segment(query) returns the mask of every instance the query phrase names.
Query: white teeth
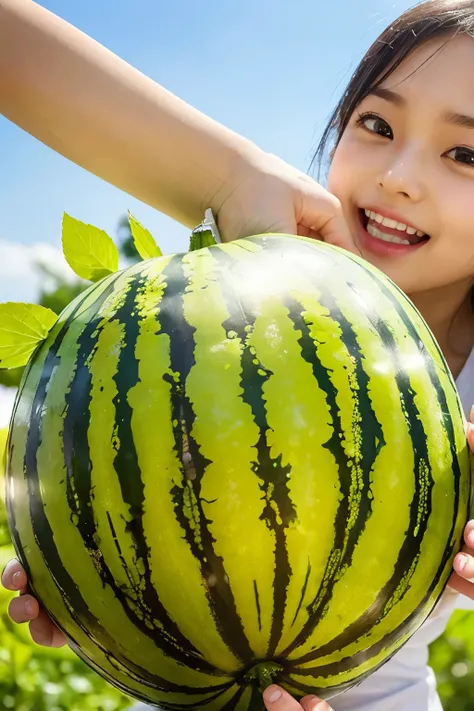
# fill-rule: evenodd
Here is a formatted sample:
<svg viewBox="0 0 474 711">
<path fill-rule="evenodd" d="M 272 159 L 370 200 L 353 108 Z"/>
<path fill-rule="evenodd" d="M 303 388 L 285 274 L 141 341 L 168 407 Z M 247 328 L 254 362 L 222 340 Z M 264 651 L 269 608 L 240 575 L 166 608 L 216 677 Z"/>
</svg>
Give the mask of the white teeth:
<svg viewBox="0 0 474 711">
<path fill-rule="evenodd" d="M 379 213 L 375 213 L 374 211 L 365 209 L 364 211 L 367 217 L 373 221 L 377 223 L 387 227 L 391 229 L 396 229 L 401 232 L 405 232 L 410 235 L 416 235 L 420 238 L 426 235 L 422 232 L 413 227 L 409 226 L 404 223 L 385 217 Z"/>
<path fill-rule="evenodd" d="M 395 220 L 388 218 L 384 217 L 381 223 L 384 226 L 394 229 L 397 227 L 398 222 Z"/>
<path fill-rule="evenodd" d="M 410 245 L 410 242 L 399 237 L 394 235 L 389 235 L 381 231 L 374 225 L 370 224 L 367 226 L 367 230 L 370 235 L 376 238 L 386 242 L 406 245 Z"/>
</svg>

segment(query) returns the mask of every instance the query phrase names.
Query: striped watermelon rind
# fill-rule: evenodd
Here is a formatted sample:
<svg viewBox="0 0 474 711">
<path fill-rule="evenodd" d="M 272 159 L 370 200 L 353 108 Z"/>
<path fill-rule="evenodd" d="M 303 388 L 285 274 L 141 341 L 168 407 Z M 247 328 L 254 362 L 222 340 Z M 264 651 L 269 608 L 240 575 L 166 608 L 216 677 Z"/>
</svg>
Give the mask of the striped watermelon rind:
<svg viewBox="0 0 474 711">
<path fill-rule="evenodd" d="M 115 685 L 139 699 L 171 709 L 238 710 L 261 707 L 260 687 L 274 679 L 296 696 L 314 692 L 327 699 L 361 681 L 393 655 L 429 615 L 445 588 L 468 514 L 470 471 L 462 410 L 449 369 L 429 329 L 410 301 L 379 270 L 336 248 L 297 237 L 262 235 L 183 254 L 149 260 L 102 279 L 68 306 L 28 366 L 17 397 L 8 446 L 7 502 L 10 526 L 18 556 L 26 569 L 36 594 L 86 662 Z"/>
</svg>

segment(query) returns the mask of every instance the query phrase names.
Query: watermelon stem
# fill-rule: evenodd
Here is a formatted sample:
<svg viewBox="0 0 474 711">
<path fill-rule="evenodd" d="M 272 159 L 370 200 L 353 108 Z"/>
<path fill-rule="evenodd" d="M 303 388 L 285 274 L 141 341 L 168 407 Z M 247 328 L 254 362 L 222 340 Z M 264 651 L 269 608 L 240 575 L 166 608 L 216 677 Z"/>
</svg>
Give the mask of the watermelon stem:
<svg viewBox="0 0 474 711">
<path fill-rule="evenodd" d="M 245 681 L 250 684 L 257 685 L 262 694 L 267 687 L 278 680 L 283 670 L 283 666 L 275 662 L 270 661 L 266 661 L 254 665 L 245 675 Z"/>
<path fill-rule="evenodd" d="M 204 220 L 191 233 L 189 249 L 190 252 L 217 244 L 222 241 L 220 235 L 213 213 L 211 209 L 206 209 Z"/>
</svg>

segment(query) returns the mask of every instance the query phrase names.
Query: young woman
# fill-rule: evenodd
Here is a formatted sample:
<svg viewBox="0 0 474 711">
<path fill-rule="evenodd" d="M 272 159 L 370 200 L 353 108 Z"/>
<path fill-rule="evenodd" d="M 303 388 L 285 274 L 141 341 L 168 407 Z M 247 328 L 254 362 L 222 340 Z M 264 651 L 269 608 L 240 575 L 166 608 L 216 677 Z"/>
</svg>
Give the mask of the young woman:
<svg viewBox="0 0 474 711">
<path fill-rule="evenodd" d="M 26 0 L 0 0 L 0 107 L 5 115 L 40 139 L 88 169 L 190 226 L 200 221 L 205 207 L 212 206 L 225 239 L 269 229 L 314 236 L 358 252 L 389 275 L 418 306 L 437 338 L 454 375 L 467 417 L 474 400 L 474 211 L 474 73 L 474 1 L 430 0 L 401 15 L 373 44 L 355 72 L 323 136 L 319 157 L 333 137 L 327 190 L 179 101 L 69 26 Z M 473 605 L 474 583 L 474 520 L 465 527 L 465 551 L 456 557 L 450 585 L 433 614 L 401 651 L 361 685 L 331 700 L 333 711 L 440 711 L 433 675 L 427 666 L 428 646 L 442 632 L 454 607 Z M 29 594 L 14 598 L 9 611 L 16 622 L 29 621 L 34 640 L 56 646 L 66 641 Z M 265 706 L 275 711 L 322 710 L 330 708 L 312 696 L 297 702 L 276 686 L 265 691 Z M 2 578 L 8 589 L 24 591 L 27 577 L 17 562 L 11 561 Z M 474 428 L 468 427 L 469 444 L 474 447 Z M 66 77 L 75 76 L 74 90 Z"/>
</svg>

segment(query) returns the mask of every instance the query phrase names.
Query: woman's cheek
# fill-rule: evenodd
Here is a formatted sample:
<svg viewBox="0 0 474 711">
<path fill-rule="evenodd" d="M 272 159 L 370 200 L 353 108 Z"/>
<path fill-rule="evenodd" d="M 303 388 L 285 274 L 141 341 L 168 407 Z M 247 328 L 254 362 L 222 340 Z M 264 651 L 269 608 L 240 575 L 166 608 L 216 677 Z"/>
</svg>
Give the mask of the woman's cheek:
<svg viewBox="0 0 474 711">
<path fill-rule="evenodd" d="M 328 176 L 328 190 L 343 202 L 353 196 L 355 192 L 360 192 L 361 187 L 365 188 L 369 177 L 367 176 L 366 165 L 367 156 L 361 148 L 361 144 L 353 137 L 352 132 L 348 132 L 342 138 L 334 152 L 332 159 Z"/>
</svg>

